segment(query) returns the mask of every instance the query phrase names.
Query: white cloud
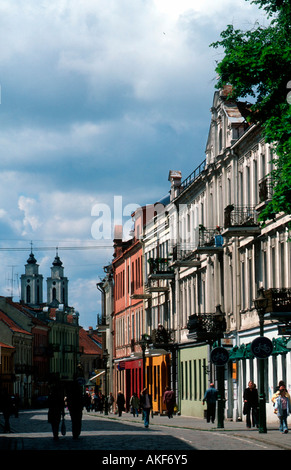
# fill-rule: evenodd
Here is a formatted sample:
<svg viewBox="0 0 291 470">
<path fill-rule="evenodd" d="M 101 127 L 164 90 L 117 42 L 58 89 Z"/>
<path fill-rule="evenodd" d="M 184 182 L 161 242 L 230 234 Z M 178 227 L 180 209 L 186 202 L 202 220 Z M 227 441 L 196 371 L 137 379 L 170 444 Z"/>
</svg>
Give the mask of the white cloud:
<svg viewBox="0 0 291 470">
<path fill-rule="evenodd" d="M 237 27 L 248 27 L 263 15 L 250 1 L 240 0 L 82 0 L 29 0 L 17 2 L 2 0 L 0 4 L 0 42 L 6 46 L 0 49 L 1 68 L 0 191 L 0 210 L 1 246 L 9 244 L 29 248 L 31 239 L 36 247 L 47 242 L 49 246 L 81 245 L 97 242 L 92 238 L 91 229 L 94 219 L 91 212 L 95 204 L 104 203 L 112 208 L 114 196 L 122 195 L 124 205 L 152 203 L 165 195 L 169 191 L 168 169 L 181 170 L 185 178 L 203 159 L 215 82 L 215 60 L 220 58 L 218 51 L 209 48 L 209 43 L 218 40 L 220 32 L 231 22 Z M 95 284 L 97 272 L 102 276 L 102 267 L 111 260 L 112 251 L 108 250 L 61 252 L 75 301 L 81 313 L 95 310 L 95 297 L 99 299 Z M 19 264 L 22 273 L 27 254 L 3 254 L 7 265 Z M 42 270 L 49 270 L 53 255 L 38 252 Z M 90 286 L 90 302 L 84 295 Z"/>
</svg>

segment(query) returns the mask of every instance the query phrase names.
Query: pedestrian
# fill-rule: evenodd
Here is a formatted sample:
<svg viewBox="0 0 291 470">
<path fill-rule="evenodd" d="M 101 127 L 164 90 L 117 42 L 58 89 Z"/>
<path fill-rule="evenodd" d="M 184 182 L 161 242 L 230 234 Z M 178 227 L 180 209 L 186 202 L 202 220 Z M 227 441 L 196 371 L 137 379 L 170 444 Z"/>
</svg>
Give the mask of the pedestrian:
<svg viewBox="0 0 291 470">
<path fill-rule="evenodd" d="M 99 394 L 94 393 L 93 396 L 93 407 L 95 412 L 97 412 L 99 409 L 99 403 L 100 399 Z"/>
<path fill-rule="evenodd" d="M 163 400 L 166 405 L 167 410 L 168 418 L 173 418 L 174 407 L 176 402 L 175 397 L 174 391 L 171 390 L 169 386 L 167 386 L 164 393 Z"/>
<path fill-rule="evenodd" d="M 207 408 L 207 422 L 209 423 L 211 419 L 212 423 L 214 423 L 215 419 L 216 406 L 216 402 L 218 397 L 218 392 L 214 386 L 214 383 L 210 383 L 210 385 L 208 389 L 206 391 L 202 402 L 203 406 L 206 400 Z"/>
<path fill-rule="evenodd" d="M 275 392 L 272 397 L 271 400 L 275 407 L 276 400 L 280 394 L 280 388 L 282 385 L 285 389 L 285 396 L 289 397 L 289 401 L 290 400 L 290 396 L 287 390 L 285 382 L 282 380 L 281 380 L 275 390 Z"/>
<path fill-rule="evenodd" d="M 114 401 L 114 397 L 111 391 L 108 397 L 108 410 L 109 412 L 113 412 L 113 406 L 115 399 Z"/>
<path fill-rule="evenodd" d="M 81 433 L 82 419 L 83 402 L 82 395 L 82 390 L 77 380 L 75 380 L 68 386 L 67 395 L 67 403 L 71 419 L 72 425 L 72 431 L 73 439 L 77 439 Z"/>
<path fill-rule="evenodd" d="M 1 392 L 0 401 L 0 410 L 2 411 L 4 419 L 4 433 L 9 433 L 11 432 L 10 425 L 10 417 L 13 412 L 13 404 L 11 396 L 9 394 L 7 389 L 5 389 Z"/>
<path fill-rule="evenodd" d="M 105 396 L 101 393 L 103 392 L 99 392 L 98 398 L 99 397 L 98 407 L 98 411 L 100 411 L 100 413 L 104 413 L 103 412 L 105 401 Z"/>
<path fill-rule="evenodd" d="M 63 418 L 65 413 L 64 407 L 65 409 L 65 404 L 63 391 L 60 383 L 56 382 L 56 383 L 51 384 L 49 393 L 48 398 L 48 422 L 51 424 L 53 435 L 54 440 L 58 440 L 59 427 L 62 416 Z"/>
<path fill-rule="evenodd" d="M 137 395 L 138 394 L 134 392 L 131 398 L 130 397 L 130 401 L 131 413 L 132 411 L 134 418 L 136 414 L 137 418 L 138 416 L 140 404 L 140 401 Z"/>
<path fill-rule="evenodd" d="M 122 416 L 122 411 L 124 411 L 125 400 L 124 395 L 121 390 L 120 392 L 119 390 L 117 397 L 116 404 L 117 402 L 118 412 L 119 416 Z"/>
<path fill-rule="evenodd" d="M 278 415 L 280 425 L 279 426 L 279 430 L 283 433 L 288 433 L 287 418 L 290 413 L 290 408 L 291 410 L 290 403 L 290 397 L 286 396 L 286 391 L 285 386 L 282 385 L 279 390 L 279 395 L 276 399 L 275 406 L 276 411 L 277 409 L 277 417 Z"/>
<path fill-rule="evenodd" d="M 152 396 L 148 393 L 148 389 L 146 388 L 144 388 L 141 393 L 140 398 L 140 405 L 142 409 L 143 413 L 144 425 L 147 429 L 149 426 L 149 420 L 150 412 L 152 408 Z"/>
<path fill-rule="evenodd" d="M 91 398 L 89 390 L 86 390 L 84 398 L 84 405 L 88 413 L 89 411 L 90 413 L 91 407 Z"/>
<path fill-rule="evenodd" d="M 251 429 L 251 425 L 252 423 L 253 427 L 258 427 L 258 393 L 257 389 L 255 385 L 252 381 L 249 381 L 248 386 L 244 391 L 243 397 L 244 403 L 243 412 L 246 416 L 246 426 Z"/>
</svg>

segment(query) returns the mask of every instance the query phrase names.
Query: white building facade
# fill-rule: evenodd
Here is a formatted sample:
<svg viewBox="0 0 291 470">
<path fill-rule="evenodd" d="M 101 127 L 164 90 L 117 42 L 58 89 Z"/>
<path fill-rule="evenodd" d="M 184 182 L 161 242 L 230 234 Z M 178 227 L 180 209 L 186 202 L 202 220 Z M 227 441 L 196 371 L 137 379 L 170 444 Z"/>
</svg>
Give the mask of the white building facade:
<svg viewBox="0 0 291 470">
<path fill-rule="evenodd" d="M 254 303 L 259 288 L 266 290 L 270 298 L 283 292 L 288 296 L 290 313 L 291 259 L 291 245 L 288 241 L 290 217 L 279 213 L 263 227 L 258 220 L 260 212 L 271 196 L 271 187 L 268 175 L 272 169 L 273 151 L 265 142 L 258 127 L 247 123 L 244 117 L 245 105 L 227 99 L 227 89 L 214 94 L 209 134 L 206 149 L 206 160 L 184 181 L 178 181 L 178 172 L 172 172 L 171 189 L 171 203 L 169 207 L 173 252 L 173 266 L 175 270 L 175 299 L 178 322 L 180 357 L 180 406 L 182 414 L 202 416 L 201 394 L 206 382 L 215 380 L 215 371 L 209 361 L 209 350 L 205 349 L 205 342 L 196 340 L 187 327 L 190 315 L 206 316 L 214 313 L 218 304 L 225 314 L 226 328 L 224 344 L 228 347 L 231 359 L 226 367 L 225 376 L 225 417 L 236 420 L 242 417 L 243 391 L 250 379 L 259 387 L 258 359 L 250 354 L 250 344 L 259 334 L 259 319 Z M 279 380 L 284 380 L 287 388 L 291 389 L 290 365 L 290 353 L 288 347 L 288 337 L 278 333 L 278 321 L 271 320 L 266 316 L 264 333 L 274 344 L 273 354 L 265 361 L 266 374 L 264 386 L 267 404 L 267 417 L 268 421 L 277 420 L 273 413 L 271 398 Z M 197 352 L 200 346 L 200 361 Z"/>
</svg>

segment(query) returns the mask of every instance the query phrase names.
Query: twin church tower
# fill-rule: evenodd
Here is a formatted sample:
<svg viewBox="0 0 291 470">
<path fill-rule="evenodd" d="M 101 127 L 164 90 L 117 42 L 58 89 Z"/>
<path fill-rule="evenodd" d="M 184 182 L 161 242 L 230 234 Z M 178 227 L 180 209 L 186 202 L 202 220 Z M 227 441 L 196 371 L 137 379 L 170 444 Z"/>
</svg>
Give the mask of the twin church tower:
<svg viewBox="0 0 291 470">
<path fill-rule="evenodd" d="M 43 276 L 39 272 L 39 267 L 33 253 L 32 250 L 25 266 L 25 274 L 21 275 L 21 302 L 28 305 L 35 306 L 40 306 L 43 302 Z M 53 307 L 58 307 L 59 304 L 63 304 L 64 306 L 68 306 L 68 279 L 64 275 L 64 269 L 62 263 L 57 252 L 51 268 L 51 276 L 47 278 L 47 305 Z"/>
</svg>

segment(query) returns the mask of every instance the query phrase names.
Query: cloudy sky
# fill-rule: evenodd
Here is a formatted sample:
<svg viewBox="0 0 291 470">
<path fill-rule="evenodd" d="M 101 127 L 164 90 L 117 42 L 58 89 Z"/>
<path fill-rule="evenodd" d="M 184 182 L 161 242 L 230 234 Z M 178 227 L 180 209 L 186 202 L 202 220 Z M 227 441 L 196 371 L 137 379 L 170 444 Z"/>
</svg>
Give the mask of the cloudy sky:
<svg viewBox="0 0 291 470">
<path fill-rule="evenodd" d="M 112 221 L 116 221 L 123 211 L 126 216 L 134 206 L 155 202 L 169 192 L 168 170 L 181 170 L 184 179 L 203 161 L 210 119 L 210 111 L 216 80 L 215 65 L 222 57 L 221 52 L 209 47 L 210 43 L 219 39 L 220 32 L 230 23 L 239 28 L 248 29 L 258 20 L 262 25 L 266 20 L 262 11 L 244 0 L 0 0 L 0 79 L 1 93 L 0 116 L 0 295 L 13 295 L 14 300 L 19 300 L 19 280 L 30 252 L 30 242 L 45 280 L 49 275 L 57 246 L 69 281 L 69 303 L 80 312 L 80 324 L 85 327 L 96 325 L 96 316 L 100 310 L 100 297 L 95 284 L 104 277 L 103 266 L 111 262 L 113 252 L 110 240 L 100 241 L 95 229 L 99 207 L 108 207 Z"/>
</svg>

